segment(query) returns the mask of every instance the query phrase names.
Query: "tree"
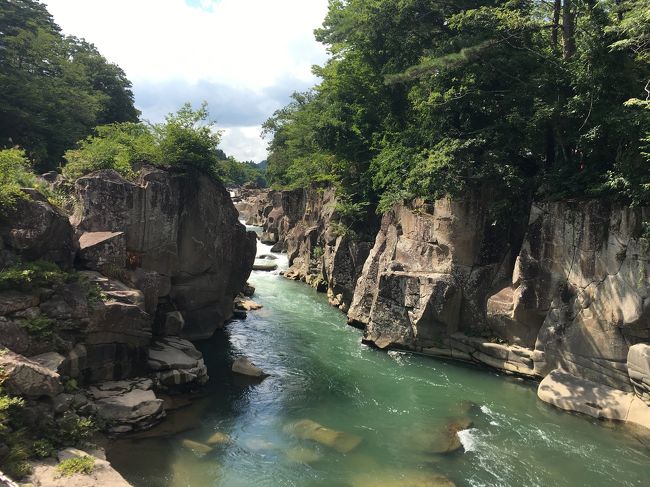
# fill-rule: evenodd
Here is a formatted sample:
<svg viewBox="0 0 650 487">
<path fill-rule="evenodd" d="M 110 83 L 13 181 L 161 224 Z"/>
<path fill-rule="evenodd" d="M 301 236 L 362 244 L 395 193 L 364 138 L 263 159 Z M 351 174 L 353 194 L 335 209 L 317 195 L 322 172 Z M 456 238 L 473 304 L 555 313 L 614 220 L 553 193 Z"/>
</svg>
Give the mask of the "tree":
<svg viewBox="0 0 650 487">
<path fill-rule="evenodd" d="M 490 187 L 503 201 L 494 205 L 530 197 L 610 197 L 631 201 L 632 193 L 612 183 L 612 174 L 626 174 L 624 181 L 649 172 L 644 164 L 649 111 L 629 108 L 630 103 L 639 105 L 650 75 L 647 53 L 650 28 L 648 0 L 631 0 L 626 2 L 582 0 L 500 0 L 467 2 L 460 0 L 333 0 L 322 28 L 316 31 L 317 39 L 326 44 L 331 55 L 326 65 L 314 71 L 323 79 L 305 98 L 295 98 L 288 107 L 277 112 L 266 125 L 273 137 L 270 144 L 269 176 L 275 184 L 294 186 L 328 178 L 337 185 L 342 200 L 383 211 L 397 201 L 417 196 L 432 199 L 445 194 L 458 195 L 473 187 Z"/>
<path fill-rule="evenodd" d="M 72 37 L 64 37 L 43 5 L 33 0 L 0 0 L 0 138 L 0 147 L 22 146 L 35 162 L 38 170 L 57 168 L 65 151 L 70 148 L 80 139 L 88 135 L 97 124 L 119 121 L 136 121 L 139 114 L 134 107 L 131 86 L 120 68 L 107 62 L 92 45 Z"/>
</svg>

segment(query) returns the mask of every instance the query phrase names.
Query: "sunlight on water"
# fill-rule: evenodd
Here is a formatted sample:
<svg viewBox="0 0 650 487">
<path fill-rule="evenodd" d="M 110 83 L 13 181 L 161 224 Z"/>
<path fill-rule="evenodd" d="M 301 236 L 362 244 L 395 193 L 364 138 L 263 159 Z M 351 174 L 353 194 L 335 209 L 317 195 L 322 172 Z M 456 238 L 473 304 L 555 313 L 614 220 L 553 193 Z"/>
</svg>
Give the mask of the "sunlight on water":
<svg viewBox="0 0 650 487">
<path fill-rule="evenodd" d="M 395 351 L 385 353 L 360 345 L 360 332 L 346 325 L 344 315 L 329 306 L 325 297 L 301 284 L 283 279 L 278 273 L 287 267 L 286 255 L 279 255 L 274 273 L 254 272 L 250 281 L 257 287 L 254 299 L 265 306 L 245 319 L 231 323 L 211 341 L 200 344 L 211 374 L 208 394 L 189 407 L 171 413 L 155 438 L 117 441 L 107 453 L 116 468 L 136 487 L 181 486 L 249 487 L 274 486 L 427 487 L 449 485 L 448 478 L 458 486 L 559 486 L 646 486 L 650 469 L 650 451 L 632 435 L 586 418 L 560 412 L 536 400 L 534 384 L 499 375 L 493 372 Z M 244 355 L 273 375 L 255 386 L 232 375 L 228 370 L 233 358 Z M 216 431 L 227 435 L 228 441 L 213 446 L 207 454 L 184 447 L 184 439 L 205 443 Z M 258 244 L 258 255 L 270 253 L 270 246 Z M 341 433 L 314 428 L 314 422 Z"/>
</svg>

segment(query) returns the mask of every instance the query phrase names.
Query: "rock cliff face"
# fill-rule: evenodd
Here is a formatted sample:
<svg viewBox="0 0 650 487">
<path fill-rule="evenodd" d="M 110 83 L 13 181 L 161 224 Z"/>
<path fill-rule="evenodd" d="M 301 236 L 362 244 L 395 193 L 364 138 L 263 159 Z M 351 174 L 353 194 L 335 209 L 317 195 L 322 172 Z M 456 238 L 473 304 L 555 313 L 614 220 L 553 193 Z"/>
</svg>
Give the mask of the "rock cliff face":
<svg viewBox="0 0 650 487">
<path fill-rule="evenodd" d="M 489 299 L 487 309 L 491 328 L 495 334 L 511 342 L 517 342 L 534 349 L 535 373 L 543 377 L 553 369 L 561 368 L 579 377 L 629 392 L 632 388 L 628 372 L 627 359 L 630 346 L 650 339 L 650 303 L 649 242 L 641 237 L 643 224 L 650 216 L 647 211 L 603 204 L 592 201 L 576 203 L 546 203 L 533 205 L 529 226 L 510 284 Z"/>
<path fill-rule="evenodd" d="M 15 257 L 20 257 L 30 261 L 37 260 L 43 260 L 55 262 L 63 268 L 68 270 L 72 267 L 77 247 L 73 229 L 68 220 L 67 216 L 47 202 L 46 198 L 36 191 L 26 188 L 27 198 L 18 200 L 15 208 L 10 211 L 4 218 L 0 218 L 0 264 L 4 265 L 10 262 Z"/>
<path fill-rule="evenodd" d="M 245 200 L 253 222 L 260 222 L 272 243 L 288 252 L 291 266 L 285 277 L 300 279 L 328 293 L 331 303 L 346 311 L 350 324 L 364 329 L 364 340 L 381 348 L 401 348 L 435 356 L 472 362 L 529 378 L 545 379 L 539 389 L 539 397 L 555 406 L 598 416 L 650 426 L 650 242 L 642 234 L 650 218 L 650 209 L 624 207 L 596 201 L 523 203 L 506 219 L 492 217 L 490 192 L 476 192 L 458 200 L 441 199 L 431 204 L 418 201 L 396 206 L 384 216 L 374 243 L 353 242 L 337 233 L 334 191 L 309 189 L 304 191 L 258 193 Z"/>
<path fill-rule="evenodd" d="M 124 262 L 113 262 L 105 270 L 124 268 L 135 287 L 144 292 L 146 308 L 149 313 L 179 311 L 184 319 L 183 335 L 190 338 L 208 338 L 231 317 L 233 300 L 246 283 L 255 255 L 255 237 L 247 232 L 237 219 L 237 214 L 224 187 L 199 174 L 176 174 L 156 169 L 144 169 L 135 182 L 128 181 L 112 171 L 101 171 L 79 179 L 75 185 L 81 208 L 73 221 L 79 234 L 93 234 L 111 232 L 124 232 L 124 253 L 111 255 L 123 255 Z"/>
<path fill-rule="evenodd" d="M 246 232 L 223 186 L 198 173 L 180 173 L 144 168 L 135 182 L 127 181 L 112 171 L 99 171 L 76 181 L 77 214 L 71 220 L 34 190 L 28 190 L 12 212 L 0 215 L 0 365 L 9 391 L 26 399 L 25 416 L 30 417 L 37 431 L 42 423 L 62 424 L 71 417 L 99 416 L 108 433 L 117 434 L 150 427 L 165 416 L 163 402 L 155 393 L 176 393 L 195 389 L 209 379 L 202 355 L 185 337 L 208 337 L 232 316 L 235 296 L 244 288 L 255 257 L 255 236 Z"/>
<path fill-rule="evenodd" d="M 290 279 L 301 280 L 318 289 L 327 293 L 331 303 L 346 312 L 352 300 L 357 280 L 372 244 L 343 234 L 337 223 L 335 192 L 333 188 L 306 188 L 287 191 L 244 191 L 235 205 L 240 212 L 240 216 L 249 222 L 263 227 L 262 242 L 274 245 L 274 251 L 287 251 L 290 267 L 285 276 Z"/>
<path fill-rule="evenodd" d="M 473 197 L 458 201 L 443 199 L 429 205 L 416 201 L 410 207 L 399 205 L 384 216 L 381 227 L 357 285 L 348 316 L 351 321 L 366 327 L 366 338 L 381 347 L 394 346 L 414 349 L 434 346 L 450 335 L 459 332 L 475 335 L 485 329 L 484 303 L 491 290 L 511 272 L 522 235 L 522 228 L 515 225 L 497 228 L 489 214 L 489 195 L 478 194 Z"/>
</svg>

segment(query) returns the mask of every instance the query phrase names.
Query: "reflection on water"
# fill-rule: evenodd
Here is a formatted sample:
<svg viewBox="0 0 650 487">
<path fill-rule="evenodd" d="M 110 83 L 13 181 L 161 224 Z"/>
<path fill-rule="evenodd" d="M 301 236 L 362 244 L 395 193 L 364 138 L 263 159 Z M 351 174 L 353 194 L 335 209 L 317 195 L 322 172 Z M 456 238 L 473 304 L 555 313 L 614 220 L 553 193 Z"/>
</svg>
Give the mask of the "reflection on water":
<svg viewBox="0 0 650 487">
<path fill-rule="evenodd" d="M 399 352 L 384 353 L 360 345 L 360 332 L 345 325 L 345 316 L 328 305 L 324 296 L 301 284 L 282 279 L 275 273 L 255 272 L 250 280 L 257 288 L 254 299 L 265 306 L 261 311 L 251 312 L 246 320 L 233 322 L 210 341 L 200 344 L 212 377 L 207 395 L 190 406 L 170 413 L 169 419 L 151 433 L 163 436 L 115 442 L 109 453 L 109 460 L 135 487 L 182 486 L 258 487 L 263 486 L 439 487 L 452 485 L 465 486 L 647 486 L 650 451 L 629 434 L 585 418 L 560 412 L 536 400 L 535 385 L 480 369 Z M 240 382 L 229 372 L 230 362 L 242 354 L 273 375 L 257 386 Z M 218 432 L 222 440 L 209 445 L 211 436 Z M 362 441 L 349 450 L 351 436 Z M 271 248 L 258 244 L 260 253 L 267 253 Z M 286 256 L 281 257 L 280 269 L 286 268 Z M 204 449 L 184 440 L 208 446 Z"/>
</svg>

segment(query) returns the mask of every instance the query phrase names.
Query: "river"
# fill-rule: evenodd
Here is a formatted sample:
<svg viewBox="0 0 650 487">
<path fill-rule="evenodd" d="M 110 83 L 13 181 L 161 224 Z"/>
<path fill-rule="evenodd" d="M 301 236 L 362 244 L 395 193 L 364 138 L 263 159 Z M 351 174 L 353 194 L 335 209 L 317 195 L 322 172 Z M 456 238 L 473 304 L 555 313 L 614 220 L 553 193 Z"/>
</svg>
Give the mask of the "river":
<svg viewBox="0 0 650 487">
<path fill-rule="evenodd" d="M 558 487 L 581 486 L 600 487 L 649 485 L 650 448 L 635 432 L 577 415 L 567 414 L 537 400 L 535 384 L 479 368 L 398 352 L 382 352 L 360 344 L 361 332 L 346 325 L 345 315 L 328 305 L 326 297 L 300 283 L 286 280 L 276 273 L 253 272 L 250 281 L 256 288 L 254 299 L 265 307 L 249 314 L 246 320 L 234 321 L 210 341 L 199 344 L 208 365 L 211 378 L 206 395 L 189 406 L 170 413 L 165 423 L 137 439 L 115 441 L 108 451 L 109 461 L 136 487 L 188 486 L 197 487 L 331 487 L 435 487 L 443 475 L 459 486 Z M 292 424 L 305 418 L 361 439 L 360 445 L 345 454 L 318 442 L 296 438 Z M 229 364 L 238 356 L 246 356 L 272 375 L 258 385 L 243 381 L 229 372 Z M 468 425 L 458 435 L 464 448 L 445 455 L 433 453 L 451 423 Z M 208 454 L 199 453 L 183 446 L 183 439 L 205 442 L 215 431 L 227 434 L 231 441 L 216 446 Z M 286 256 L 278 256 L 281 267 L 286 265 Z M 260 244 L 259 252 L 270 252 Z"/>
</svg>

